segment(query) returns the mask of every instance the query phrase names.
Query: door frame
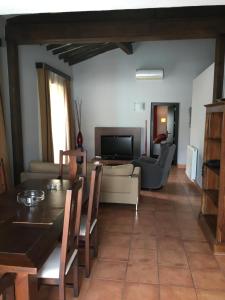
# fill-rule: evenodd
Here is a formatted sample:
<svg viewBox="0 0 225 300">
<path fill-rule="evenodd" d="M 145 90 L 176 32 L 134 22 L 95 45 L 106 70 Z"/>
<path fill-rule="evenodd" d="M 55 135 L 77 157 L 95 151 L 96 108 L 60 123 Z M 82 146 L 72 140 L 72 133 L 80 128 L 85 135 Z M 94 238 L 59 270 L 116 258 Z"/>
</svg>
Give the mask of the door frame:
<svg viewBox="0 0 225 300">
<path fill-rule="evenodd" d="M 175 127 L 174 136 L 174 142 L 176 146 L 173 162 L 174 165 L 177 165 L 178 144 L 178 140 L 179 124 L 179 109 L 180 103 L 176 102 L 152 102 L 151 105 L 151 110 L 150 129 L 150 156 L 153 157 L 157 157 L 157 156 L 153 154 L 153 133 L 154 121 L 153 123 L 154 117 L 154 107 L 157 106 L 174 106 L 176 110 L 175 116 L 174 117 L 174 121 L 176 125 Z"/>
</svg>

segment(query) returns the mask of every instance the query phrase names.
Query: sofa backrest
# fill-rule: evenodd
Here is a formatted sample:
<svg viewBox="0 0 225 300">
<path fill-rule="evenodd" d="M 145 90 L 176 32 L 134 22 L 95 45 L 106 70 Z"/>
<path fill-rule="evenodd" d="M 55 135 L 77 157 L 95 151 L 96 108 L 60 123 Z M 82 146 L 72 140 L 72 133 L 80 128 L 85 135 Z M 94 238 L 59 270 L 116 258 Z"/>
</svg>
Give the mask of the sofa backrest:
<svg viewBox="0 0 225 300">
<path fill-rule="evenodd" d="M 30 161 L 29 167 L 29 171 L 35 173 L 59 173 L 59 164 L 55 164 L 50 162 L 32 161 Z"/>
<path fill-rule="evenodd" d="M 131 176 L 133 172 L 134 168 L 133 164 L 123 164 L 125 165 L 108 166 L 103 166 L 103 175 L 118 176 Z"/>
</svg>

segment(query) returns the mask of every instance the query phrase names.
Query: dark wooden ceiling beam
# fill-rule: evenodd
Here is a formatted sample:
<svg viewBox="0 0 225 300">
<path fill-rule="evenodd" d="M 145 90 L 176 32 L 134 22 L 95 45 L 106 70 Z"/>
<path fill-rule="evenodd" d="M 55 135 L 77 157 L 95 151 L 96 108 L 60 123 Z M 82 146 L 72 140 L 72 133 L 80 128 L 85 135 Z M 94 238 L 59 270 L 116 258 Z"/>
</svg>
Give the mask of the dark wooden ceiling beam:
<svg viewBox="0 0 225 300">
<path fill-rule="evenodd" d="M 183 8 L 177 9 L 173 8 L 163 9 L 153 9 L 124 11 L 104 12 L 97 12 L 61 14 L 43 14 L 17 17 L 7 20 L 6 31 L 6 39 L 14 41 L 19 44 L 46 43 L 88 43 L 111 42 L 126 42 L 144 40 L 178 39 L 197 38 L 214 38 L 219 34 L 225 33 L 225 10 L 224 6 L 218 7 L 212 7 L 193 8 Z"/>
<path fill-rule="evenodd" d="M 200 21 L 196 19 L 190 19 L 164 20 L 160 21 L 156 20 L 141 20 L 134 24 L 126 21 L 114 22 L 78 23 L 68 24 L 31 24 L 28 28 L 26 25 L 22 24 L 15 27 L 10 26 L 6 27 L 6 36 L 7 40 L 12 40 L 19 44 L 33 44 L 58 42 L 65 43 L 69 42 L 78 43 L 118 42 L 128 42 L 132 40 L 138 41 L 174 39 L 214 38 L 219 34 L 225 33 L 225 18 L 219 19 L 221 18 L 209 18 Z"/>
<path fill-rule="evenodd" d="M 216 38 L 215 53 L 215 64 L 214 75 L 213 94 L 213 102 L 217 101 L 215 100 L 218 99 L 219 99 L 223 97 L 223 90 L 224 70 L 224 66 L 225 46 L 225 36 L 220 36 Z"/>
<path fill-rule="evenodd" d="M 65 45 L 52 51 L 52 52 L 54 55 L 67 52 L 72 50 L 80 48 L 83 44 L 65 44 Z"/>
<path fill-rule="evenodd" d="M 76 49 L 73 51 L 59 55 L 59 58 L 64 60 L 66 62 L 72 58 L 72 57 L 77 56 L 88 53 L 91 51 L 98 49 L 103 45 L 105 44 L 101 43 L 98 43 L 96 44 L 88 44 L 84 45 L 78 49 Z"/>
<path fill-rule="evenodd" d="M 129 55 L 133 54 L 133 50 L 132 43 L 116 43 L 119 48 L 127 54 Z"/>
<path fill-rule="evenodd" d="M 74 56 L 69 60 L 68 61 L 69 65 L 73 65 L 86 60 L 103 53 L 107 52 L 111 50 L 117 49 L 119 47 L 116 44 L 112 43 L 108 43 L 96 49 L 93 49 L 88 52 L 78 55 Z"/>
<path fill-rule="evenodd" d="M 50 44 L 46 46 L 46 49 L 49 51 L 55 49 L 56 49 L 63 46 L 65 44 Z"/>
</svg>

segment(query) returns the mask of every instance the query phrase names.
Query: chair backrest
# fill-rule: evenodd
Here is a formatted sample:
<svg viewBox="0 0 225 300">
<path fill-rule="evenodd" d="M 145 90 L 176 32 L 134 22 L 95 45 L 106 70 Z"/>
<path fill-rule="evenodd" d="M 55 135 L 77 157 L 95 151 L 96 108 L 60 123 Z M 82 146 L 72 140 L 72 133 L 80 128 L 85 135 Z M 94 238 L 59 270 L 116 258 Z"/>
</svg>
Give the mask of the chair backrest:
<svg viewBox="0 0 225 300">
<path fill-rule="evenodd" d="M 100 164 L 96 166 L 95 167 L 91 173 L 90 187 L 88 205 L 87 217 L 86 226 L 86 232 L 90 232 L 90 227 L 92 223 L 92 220 L 97 219 L 98 215 L 99 204 L 100 198 L 100 192 L 101 186 L 102 174 L 103 168 L 101 164 Z"/>
<path fill-rule="evenodd" d="M 59 178 L 63 178 L 63 159 L 64 157 L 68 157 L 69 159 L 69 178 L 73 180 L 75 180 L 77 173 L 78 166 L 77 162 L 80 157 L 82 160 L 82 176 L 86 176 L 87 172 L 87 151 L 79 148 L 78 149 L 72 150 L 68 150 L 64 151 L 60 150 L 59 167 Z"/>
<path fill-rule="evenodd" d="M 171 168 L 172 163 L 175 152 L 176 146 L 177 145 L 174 144 L 170 145 L 168 150 L 167 155 L 164 162 L 162 175 L 161 184 L 163 187 L 166 183 L 169 175 L 169 172 Z"/>
<path fill-rule="evenodd" d="M 6 273 L 2 275 L 0 279 L 0 299 L 3 299 L 3 295 L 7 290 L 9 288 L 14 286 L 15 282 L 16 274 L 14 273 Z"/>
<path fill-rule="evenodd" d="M 7 191 L 7 186 L 6 175 L 4 165 L 3 159 L 1 157 L 0 162 L 0 194 L 1 194 Z"/>
<path fill-rule="evenodd" d="M 65 276 L 70 268 L 73 262 L 76 255 L 76 252 L 78 248 L 78 241 L 80 228 L 81 210 L 82 206 L 83 188 L 83 178 L 76 181 L 74 185 L 73 190 L 68 190 L 66 193 L 66 197 L 64 213 L 64 217 L 62 238 L 60 262 L 59 285 L 64 285 L 65 281 Z"/>
</svg>

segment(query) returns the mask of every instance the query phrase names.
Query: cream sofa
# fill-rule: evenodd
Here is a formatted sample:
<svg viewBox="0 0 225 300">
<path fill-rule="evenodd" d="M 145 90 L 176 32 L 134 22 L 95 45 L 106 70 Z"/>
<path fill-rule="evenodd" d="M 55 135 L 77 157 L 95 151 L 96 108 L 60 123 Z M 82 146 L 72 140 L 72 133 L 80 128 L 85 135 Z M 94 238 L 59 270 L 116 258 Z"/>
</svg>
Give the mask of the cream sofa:
<svg viewBox="0 0 225 300">
<path fill-rule="evenodd" d="M 54 179 L 58 178 L 59 174 L 59 164 L 56 164 L 47 162 L 35 161 L 31 161 L 29 164 L 29 169 L 26 171 L 21 173 L 20 176 L 20 181 L 23 182 L 26 180 L 31 179 Z M 66 165 L 64 168 L 65 171 L 64 178 L 68 178 L 68 168 Z"/>
<path fill-rule="evenodd" d="M 133 204 L 137 207 L 139 199 L 140 187 L 140 167 L 136 167 L 134 168 L 132 164 L 124 164 L 126 165 L 112 166 L 103 166 L 103 175 L 102 180 L 100 201 L 106 203 L 114 203 Z M 52 163 L 36 161 L 31 161 L 29 165 L 28 171 L 22 172 L 20 178 L 22 182 L 29 179 L 44 179 L 57 178 L 59 175 L 59 165 Z M 89 180 L 91 172 L 95 164 L 92 163 L 87 163 L 87 176 Z M 64 178 L 68 178 L 68 166 L 64 167 L 65 172 L 63 176 Z"/>
<path fill-rule="evenodd" d="M 103 166 L 103 173 L 101 189 L 100 201 L 106 203 L 115 203 L 132 204 L 136 205 L 136 210 L 137 208 L 139 199 L 140 189 L 140 167 L 135 167 L 131 164 L 125 164 L 127 165 L 111 166 Z"/>
</svg>

